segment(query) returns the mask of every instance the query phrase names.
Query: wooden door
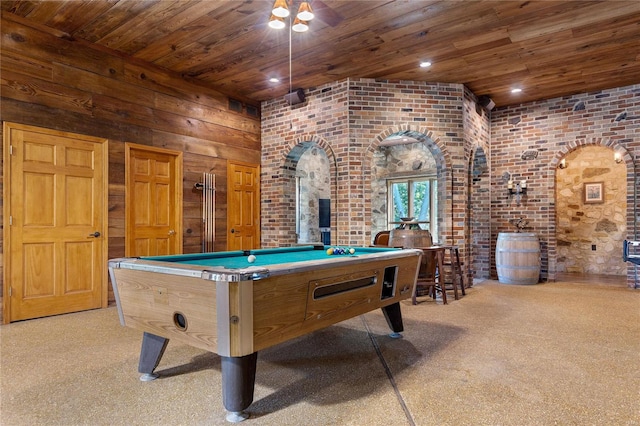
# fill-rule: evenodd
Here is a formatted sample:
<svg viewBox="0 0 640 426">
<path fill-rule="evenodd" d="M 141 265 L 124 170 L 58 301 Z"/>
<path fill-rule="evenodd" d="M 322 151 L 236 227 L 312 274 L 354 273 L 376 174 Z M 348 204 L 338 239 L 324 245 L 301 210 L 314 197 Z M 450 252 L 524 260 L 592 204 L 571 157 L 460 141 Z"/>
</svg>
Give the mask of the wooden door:
<svg viewBox="0 0 640 426">
<path fill-rule="evenodd" d="M 228 181 L 227 190 L 227 215 L 228 219 L 227 226 L 227 250 L 246 250 L 260 248 L 260 209 L 259 166 L 250 164 L 234 162 L 228 162 L 227 177 Z"/>
<path fill-rule="evenodd" d="M 103 307 L 107 307 L 107 251 L 108 147 L 107 140 L 11 123 L 4 123 L 5 149 L 4 165 L 5 175 L 5 230 L 4 241 L 10 246 L 5 251 L 5 291 L 5 309 L 4 322 L 21 320 Z"/>
<path fill-rule="evenodd" d="M 125 215 L 126 228 L 125 243 L 125 256 L 142 256 L 176 254 L 182 254 L 182 152 L 126 143 L 125 148 L 126 178 Z"/>
</svg>

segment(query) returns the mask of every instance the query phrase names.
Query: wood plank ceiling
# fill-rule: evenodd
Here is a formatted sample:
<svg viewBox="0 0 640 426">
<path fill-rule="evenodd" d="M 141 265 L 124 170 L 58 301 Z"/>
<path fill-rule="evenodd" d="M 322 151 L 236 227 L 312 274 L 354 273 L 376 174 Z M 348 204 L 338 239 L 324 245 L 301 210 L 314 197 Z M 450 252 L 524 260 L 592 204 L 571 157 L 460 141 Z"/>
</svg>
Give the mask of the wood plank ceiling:
<svg viewBox="0 0 640 426">
<path fill-rule="evenodd" d="M 292 33 L 289 45 L 289 29 L 275 30 L 267 26 L 273 1 L 180 0 L 14 1 L 2 0 L 2 16 L 25 24 L 50 27 L 61 37 L 83 40 L 181 74 L 186 79 L 195 80 L 233 96 L 257 102 L 281 96 L 289 91 L 289 48 L 291 52 L 291 88 L 308 88 L 347 78 L 367 77 L 381 79 L 463 83 L 478 95 L 488 95 L 500 106 L 640 83 L 640 1 L 389 1 L 371 0 L 361 1 L 315 0 L 311 2 L 316 14 L 307 33 Z M 423 59 L 434 64 L 425 70 L 417 66 Z M 270 76 L 282 78 L 281 84 L 269 83 Z M 523 92 L 514 96 L 510 90 L 520 86 Z M 292 9 L 296 9 L 300 0 L 294 0 Z"/>
</svg>

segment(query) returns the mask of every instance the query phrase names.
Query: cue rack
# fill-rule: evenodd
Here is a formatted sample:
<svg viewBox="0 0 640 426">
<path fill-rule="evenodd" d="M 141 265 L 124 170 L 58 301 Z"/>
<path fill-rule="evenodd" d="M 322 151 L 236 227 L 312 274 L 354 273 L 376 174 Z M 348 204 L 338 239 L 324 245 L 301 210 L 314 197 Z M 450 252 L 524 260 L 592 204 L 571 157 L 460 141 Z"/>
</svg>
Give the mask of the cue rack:
<svg viewBox="0 0 640 426">
<path fill-rule="evenodd" d="M 194 184 L 194 188 L 202 191 L 202 220 L 203 224 L 202 243 L 202 252 L 205 253 L 214 251 L 215 232 L 215 176 L 214 174 L 203 172 L 203 182 Z"/>
</svg>

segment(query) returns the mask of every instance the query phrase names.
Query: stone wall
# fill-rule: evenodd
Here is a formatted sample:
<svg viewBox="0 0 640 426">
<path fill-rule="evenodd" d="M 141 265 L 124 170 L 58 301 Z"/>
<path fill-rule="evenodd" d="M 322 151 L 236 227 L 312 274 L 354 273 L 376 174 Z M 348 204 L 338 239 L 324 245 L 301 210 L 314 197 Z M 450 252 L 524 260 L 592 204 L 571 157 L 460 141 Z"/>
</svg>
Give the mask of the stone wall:
<svg viewBox="0 0 640 426">
<path fill-rule="evenodd" d="M 563 159 L 563 167 L 558 169 L 556 175 L 557 235 L 557 272 L 593 273 L 597 274 L 626 275 L 626 266 L 621 257 L 620 252 L 626 233 L 626 206 L 627 194 L 625 165 L 614 160 L 613 149 L 601 146 L 587 146 L 568 153 Z M 584 183 L 602 182 L 604 191 L 603 203 L 586 203 L 584 197 Z"/>
<path fill-rule="evenodd" d="M 412 144 L 381 147 L 373 156 L 373 164 L 371 168 L 372 180 L 371 184 L 372 210 L 371 215 L 373 236 L 380 231 L 389 229 L 387 217 L 387 203 L 388 199 L 387 184 L 387 179 L 421 176 L 436 176 L 436 162 L 432 154 L 423 143 L 413 143 Z M 438 241 L 437 226 L 432 231 L 433 239 Z"/>
<path fill-rule="evenodd" d="M 300 157 L 296 169 L 296 175 L 299 180 L 299 195 L 300 199 L 299 212 L 300 215 L 299 220 L 298 243 L 305 243 L 307 242 L 316 243 L 321 241 L 321 235 L 319 227 L 319 199 L 330 199 L 330 188 L 331 182 L 329 173 L 330 169 L 327 157 L 323 150 L 314 145 L 310 145 Z"/>
</svg>

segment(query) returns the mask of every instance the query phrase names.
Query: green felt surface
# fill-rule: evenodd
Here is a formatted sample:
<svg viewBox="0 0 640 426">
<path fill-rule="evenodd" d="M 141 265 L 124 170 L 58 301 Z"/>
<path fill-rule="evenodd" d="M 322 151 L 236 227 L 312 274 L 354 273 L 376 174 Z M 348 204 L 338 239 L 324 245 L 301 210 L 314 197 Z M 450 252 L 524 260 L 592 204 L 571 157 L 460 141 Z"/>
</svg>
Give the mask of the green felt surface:
<svg viewBox="0 0 640 426">
<path fill-rule="evenodd" d="M 330 246 L 323 247 L 305 246 L 289 247 L 243 251 L 218 252 L 180 255 L 146 257 L 142 259 L 147 260 L 206 266 L 211 267 L 215 266 L 231 269 L 240 269 L 250 267 L 266 267 L 277 264 L 310 261 L 314 261 L 339 257 L 356 257 L 360 255 L 399 250 L 394 248 L 366 247 L 354 247 L 356 253 L 344 255 L 328 255 L 326 251 Z M 249 255 L 255 255 L 255 260 L 252 264 L 248 260 Z"/>
</svg>

